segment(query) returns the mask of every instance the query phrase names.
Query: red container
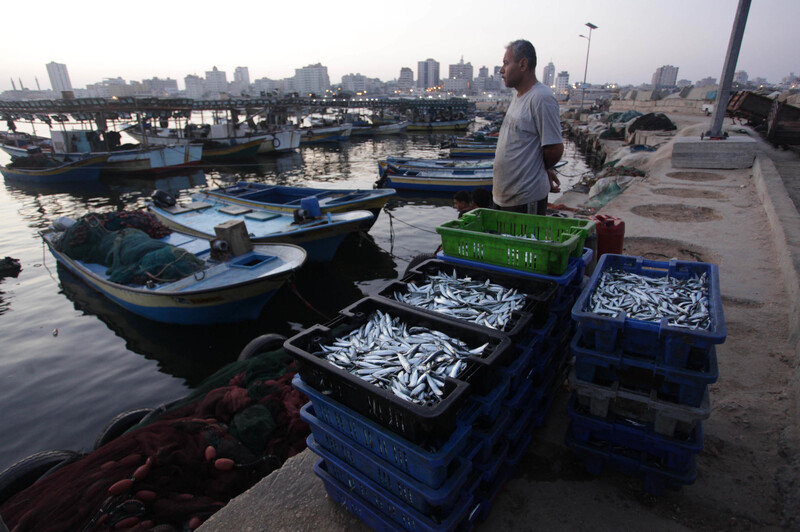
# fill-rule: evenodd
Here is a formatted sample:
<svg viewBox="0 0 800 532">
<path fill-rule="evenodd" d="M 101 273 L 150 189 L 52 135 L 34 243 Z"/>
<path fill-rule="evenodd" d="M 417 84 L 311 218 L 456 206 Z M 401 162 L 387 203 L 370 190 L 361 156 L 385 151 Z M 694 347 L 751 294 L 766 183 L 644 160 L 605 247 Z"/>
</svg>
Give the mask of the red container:
<svg viewBox="0 0 800 532">
<path fill-rule="evenodd" d="M 625 229 L 624 221 L 616 217 L 602 214 L 598 214 L 590 218 L 596 222 L 597 242 L 597 251 L 596 258 L 599 259 L 604 253 L 618 254 L 622 254 Z"/>
</svg>

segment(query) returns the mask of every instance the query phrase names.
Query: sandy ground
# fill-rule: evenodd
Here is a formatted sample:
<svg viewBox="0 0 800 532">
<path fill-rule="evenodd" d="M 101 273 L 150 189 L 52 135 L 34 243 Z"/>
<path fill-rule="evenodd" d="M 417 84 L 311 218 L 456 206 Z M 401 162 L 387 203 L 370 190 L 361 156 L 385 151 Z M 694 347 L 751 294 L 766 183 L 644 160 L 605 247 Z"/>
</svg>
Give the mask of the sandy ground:
<svg viewBox="0 0 800 532">
<path fill-rule="evenodd" d="M 643 482 L 607 469 L 599 476 L 590 475 L 564 443 L 569 421 L 565 408 L 570 392 L 566 383 L 559 392 L 544 426 L 538 430 L 513 479 L 500 491 L 488 519 L 475 527 L 478 531 L 503 530 L 637 530 L 658 531 L 687 530 L 767 530 L 800 529 L 800 502 L 797 460 L 796 394 L 791 377 L 798 361 L 788 339 L 787 300 L 777 263 L 777 254 L 764 208 L 755 189 L 752 170 L 680 170 L 671 168 L 671 145 L 646 155 L 647 176 L 600 210 L 620 218 L 627 224 L 623 253 L 658 260 L 678 259 L 711 262 L 719 266 L 728 340 L 717 348 L 719 381 L 710 386 L 711 416 L 703 423 L 705 447 L 697 457 L 698 478 L 693 484 L 655 497 L 645 492 Z M 364 526 L 326 497 L 320 482 L 308 471 L 315 458 L 306 451 L 221 511 L 203 526 L 203 530 L 363 530 Z M 671 117 L 679 126 L 678 135 L 696 135 L 711 122 L 703 116 Z M 577 208 L 588 196 L 570 192 L 561 201 Z M 772 149 L 760 142 L 765 154 Z"/>
</svg>

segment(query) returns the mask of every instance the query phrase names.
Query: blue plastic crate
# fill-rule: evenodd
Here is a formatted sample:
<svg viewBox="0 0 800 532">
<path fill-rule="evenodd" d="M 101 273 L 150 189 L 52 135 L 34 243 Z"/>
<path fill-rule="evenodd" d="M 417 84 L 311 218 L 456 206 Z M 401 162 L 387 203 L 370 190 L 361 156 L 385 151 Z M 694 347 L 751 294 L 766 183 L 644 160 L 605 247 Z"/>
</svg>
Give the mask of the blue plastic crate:
<svg viewBox="0 0 800 532">
<path fill-rule="evenodd" d="M 362 476 L 376 483 L 404 503 L 422 513 L 431 515 L 435 513 L 447 514 L 465 492 L 472 469 L 472 462 L 462 457 L 458 459 L 451 475 L 440 488 L 434 489 L 420 483 L 377 457 L 373 457 L 355 444 L 342 437 L 337 436 L 331 429 L 326 437 L 333 437 L 336 442 L 335 448 L 327 448 L 318 443 L 313 433 L 307 439 L 308 448 L 321 457 L 331 466 L 328 472 L 340 481 L 346 484 L 345 477 Z M 339 474 L 340 470 L 345 470 L 345 475 Z M 342 463 L 349 467 L 345 469 Z"/>
<path fill-rule="evenodd" d="M 534 386 L 539 386 L 546 380 L 548 369 L 552 367 L 560 367 L 568 357 L 569 351 L 570 328 L 565 328 L 559 332 L 555 327 L 550 337 L 545 338 L 541 356 L 534 360 L 527 372 L 526 377 L 534 382 Z"/>
<path fill-rule="evenodd" d="M 613 352 L 618 349 L 654 358 L 676 367 L 702 367 L 713 346 L 725 342 L 726 329 L 719 283 L 718 267 L 713 264 L 672 260 L 668 262 L 651 261 L 638 257 L 609 254 L 603 254 L 589 282 L 589 286 L 581 292 L 572 310 L 572 316 L 586 338 L 586 345 L 603 352 Z M 604 270 L 615 269 L 655 278 L 668 276 L 680 279 L 686 279 L 696 275 L 708 274 L 708 309 L 711 317 L 710 330 L 692 329 L 667 324 L 665 317 L 659 323 L 630 319 L 623 312 L 614 317 L 597 315 L 586 307 L 597 286 Z"/>
<path fill-rule="evenodd" d="M 573 391 L 580 406 L 594 416 L 604 418 L 614 414 L 634 420 L 652 427 L 655 433 L 669 437 L 687 438 L 697 423 L 709 417 L 711 411 L 709 394 L 707 389 L 699 407 L 691 407 L 660 400 L 655 390 L 644 393 L 622 387 L 619 382 L 606 386 L 586 382 L 577 378 L 573 369 L 569 377 L 570 387 Z"/>
<path fill-rule="evenodd" d="M 463 455 L 469 443 L 474 419 L 466 419 L 458 425 L 451 437 L 434 448 L 419 446 L 390 431 L 350 409 L 326 397 L 304 384 L 296 375 L 293 380 L 293 386 L 311 399 L 312 411 L 305 405 L 301 411 L 301 417 L 309 418 L 308 413 L 314 413 L 314 421 L 318 420 L 356 443 L 376 456 L 384 460 L 409 476 L 432 488 L 440 488 L 448 478 L 450 467 L 458 456 Z M 321 445 L 325 443 L 317 439 Z"/>
<path fill-rule="evenodd" d="M 587 471 L 595 475 L 600 475 L 607 464 L 623 474 L 644 479 L 644 490 L 654 495 L 660 495 L 665 488 L 678 489 L 682 486 L 692 484 L 696 479 L 697 474 L 696 463 L 696 456 L 692 456 L 689 468 L 684 471 L 672 471 L 661 468 L 644 452 L 628 449 L 606 442 L 586 443 L 575 440 L 568 431 L 566 443 L 576 456 L 583 460 Z"/>
<path fill-rule="evenodd" d="M 584 248 L 583 253 L 581 257 L 570 257 L 565 272 L 559 276 L 552 276 L 521 271 L 496 265 L 477 262 L 446 255 L 441 251 L 436 254 L 436 259 L 444 261 L 449 263 L 503 273 L 510 274 L 519 275 L 536 279 L 555 282 L 558 286 L 554 300 L 558 300 L 566 287 L 572 284 L 580 284 L 587 266 L 592 261 L 593 251 L 591 248 Z"/>
<path fill-rule="evenodd" d="M 467 402 L 472 403 L 477 410 L 479 416 L 489 422 L 493 422 L 497 418 L 500 413 L 503 402 L 509 394 L 511 383 L 511 376 L 502 374 L 493 380 L 493 388 L 489 393 L 482 395 L 471 395 Z"/>
<path fill-rule="evenodd" d="M 518 440 L 514 442 L 509 441 L 509 452 L 504 466 L 513 468 L 518 464 L 532 443 L 534 435 L 534 428 L 531 417 L 521 431 Z"/>
<path fill-rule="evenodd" d="M 709 385 L 717 381 L 718 375 L 716 351 L 713 345 L 703 368 L 699 371 L 678 368 L 665 363 L 627 354 L 618 349 L 615 353 L 609 354 L 586 348 L 582 343 L 582 335 L 580 331 L 575 334 L 570 346 L 571 352 L 575 359 L 576 378 L 587 382 L 608 385 L 618 381 L 627 388 L 643 391 L 656 390 L 659 398 L 676 403 L 695 407 L 700 405 Z"/>
<path fill-rule="evenodd" d="M 471 527 L 471 522 L 476 518 L 478 507 L 472 495 L 464 496 L 449 515 L 442 519 L 435 519 L 425 515 L 403 504 L 377 485 L 365 479 L 353 479 L 353 483 L 343 484 L 327 472 L 327 463 L 321 459 L 314 464 L 314 472 L 323 482 L 328 496 L 375 531 L 391 531 L 406 530 L 414 532 L 448 532 Z"/>
<path fill-rule="evenodd" d="M 657 464 L 667 469 L 684 471 L 688 469 L 692 459 L 703 449 L 703 438 L 702 423 L 697 423 L 690 434 L 685 438 L 672 438 L 656 434 L 651 426 L 624 418 L 613 413 L 606 419 L 596 417 L 583 410 L 577 403 L 577 396 L 573 394 L 567 406 L 567 413 L 572 419 L 572 436 L 578 441 L 587 443 L 602 440 L 624 447 L 648 453 Z"/>
<path fill-rule="evenodd" d="M 502 438 L 496 444 L 489 455 L 486 460 L 480 461 L 476 459 L 473 463 L 473 468 L 482 473 L 482 482 L 487 483 L 492 483 L 497 477 L 509 454 L 510 448 L 510 444 L 507 439 Z"/>
<path fill-rule="evenodd" d="M 473 454 L 475 462 L 482 462 L 490 460 L 498 442 L 504 436 L 512 421 L 511 412 L 503 410 L 497 418 L 491 422 L 487 420 L 481 420 L 473 426 L 473 430 L 470 443 L 468 445 L 468 450 L 474 446 L 476 449 Z"/>
<path fill-rule="evenodd" d="M 477 504 L 476 521 L 482 522 L 488 518 L 496 500 L 503 488 L 513 476 L 514 472 L 514 468 L 508 465 L 508 463 L 501 464 L 501 466 L 493 482 L 489 483 L 483 482 L 475 494 L 475 503 Z"/>
<path fill-rule="evenodd" d="M 499 368 L 500 375 L 510 378 L 509 397 L 515 394 L 523 383 L 533 361 L 541 357 L 542 347 L 544 343 L 543 338 L 536 335 L 533 331 L 530 331 L 524 340 L 516 345 L 520 351 L 520 355 L 513 363 L 508 366 Z"/>
</svg>

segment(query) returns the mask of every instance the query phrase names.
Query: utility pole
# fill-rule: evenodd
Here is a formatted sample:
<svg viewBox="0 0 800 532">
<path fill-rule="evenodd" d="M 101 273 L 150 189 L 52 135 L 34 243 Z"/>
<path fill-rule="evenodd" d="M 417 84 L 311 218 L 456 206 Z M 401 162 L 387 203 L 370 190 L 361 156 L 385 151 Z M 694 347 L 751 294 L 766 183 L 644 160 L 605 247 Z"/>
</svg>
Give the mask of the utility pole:
<svg viewBox="0 0 800 532">
<path fill-rule="evenodd" d="M 731 34 L 727 53 L 722 72 L 720 85 L 718 89 L 712 120 L 712 124 L 708 136 L 714 138 L 718 138 L 722 136 L 722 128 L 730 92 L 733 77 L 737 62 L 751 1 L 752 0 L 739 0 L 739 3 Z"/>
</svg>

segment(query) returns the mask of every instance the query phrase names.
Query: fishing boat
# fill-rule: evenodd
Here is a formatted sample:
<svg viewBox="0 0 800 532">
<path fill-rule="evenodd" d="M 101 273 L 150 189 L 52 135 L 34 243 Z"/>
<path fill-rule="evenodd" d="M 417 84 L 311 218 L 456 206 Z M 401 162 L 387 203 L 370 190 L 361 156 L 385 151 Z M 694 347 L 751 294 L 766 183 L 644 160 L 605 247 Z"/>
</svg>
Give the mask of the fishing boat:
<svg viewBox="0 0 800 532">
<path fill-rule="evenodd" d="M 264 208 L 291 214 L 302 205 L 303 200 L 307 198 L 316 198 L 322 215 L 328 212 L 336 213 L 357 210 L 369 210 L 374 216 L 363 229 L 370 229 L 386 202 L 397 193 L 391 189 L 329 189 L 286 186 L 241 181 L 230 186 L 201 191 L 201 195 L 225 200 L 250 207 Z"/>
<path fill-rule="evenodd" d="M 390 123 L 377 125 L 373 124 L 361 125 L 354 123 L 351 136 L 368 136 L 385 135 L 400 134 L 405 132 L 408 126 L 407 120 L 402 122 Z"/>
<path fill-rule="evenodd" d="M 459 143 L 459 144 L 450 148 L 449 153 L 451 158 L 494 158 L 497 146 L 497 143 Z"/>
<path fill-rule="evenodd" d="M 326 126 L 313 126 L 309 128 L 305 128 L 299 129 L 302 133 L 301 144 L 307 144 L 345 141 L 349 139 L 353 129 L 353 124 L 349 123 Z"/>
<path fill-rule="evenodd" d="M 175 275 L 163 282 L 155 282 L 151 279 L 166 274 L 159 272 L 146 276 L 149 281 L 124 284 L 116 280 L 109 266 L 71 258 L 63 249 L 62 243 L 73 222 L 61 219 L 55 224 L 41 232 L 41 236 L 60 266 L 64 267 L 92 288 L 133 313 L 158 322 L 193 325 L 227 323 L 257 319 L 265 304 L 286 281 L 292 273 L 303 265 L 307 254 L 302 248 L 288 244 L 268 244 L 254 245 L 251 251 L 229 258 L 216 258 L 207 239 L 174 232 L 147 245 L 149 249 L 163 243 L 159 249 L 168 248 L 174 257 L 191 256 L 198 269 L 184 276 Z M 114 236 L 120 239 L 126 236 L 150 238 L 143 232 L 132 233 L 129 229 L 122 229 L 127 234 Z"/>
<path fill-rule="evenodd" d="M 169 205 L 170 201 L 162 202 L 154 193 L 154 200 L 148 204 L 149 210 L 168 226 L 177 231 L 204 238 L 215 238 L 215 226 L 237 220 L 244 222 L 251 241 L 255 243 L 290 243 L 299 245 L 307 251 L 309 261 L 324 262 L 331 261 L 343 239 L 350 233 L 358 230 L 374 218 L 371 212 L 362 210 L 322 215 L 317 206 L 316 213 L 308 208 L 298 209 L 292 214 L 273 210 L 242 205 L 235 202 L 200 194 L 192 194 L 189 203 Z"/>
<path fill-rule="evenodd" d="M 48 155 L 35 155 L 16 158 L 10 163 L 0 168 L 0 172 L 6 181 L 10 181 L 43 184 L 58 184 L 63 183 L 97 181 L 109 156 L 105 155 L 67 162 L 62 162 Z"/>
<path fill-rule="evenodd" d="M 469 119 L 460 119 L 456 120 L 428 121 L 410 121 L 407 128 L 408 131 L 423 131 L 425 132 L 443 130 L 466 130 L 471 122 Z"/>
<path fill-rule="evenodd" d="M 425 168 L 421 167 L 413 168 L 398 167 L 391 163 L 386 163 L 376 186 L 381 187 L 390 187 L 399 191 L 410 190 L 436 192 L 455 192 L 461 190 L 471 190 L 477 187 L 485 188 L 491 191 L 493 180 L 493 168 Z"/>
<path fill-rule="evenodd" d="M 52 150 L 50 154 L 55 160 L 66 162 L 102 156 L 106 156 L 107 160 L 102 173 L 120 173 L 168 171 L 196 164 L 200 161 L 202 149 L 199 145 L 144 146 L 132 144 L 120 145 L 120 132 L 110 131 L 103 133 L 92 130 L 53 130 L 51 134 Z M 4 144 L 1 148 L 13 157 L 24 157 L 29 155 L 29 150 Z"/>
<path fill-rule="evenodd" d="M 124 130 L 127 134 L 141 142 L 146 142 L 151 145 L 162 145 L 198 143 L 203 146 L 202 157 L 208 160 L 252 157 L 256 154 L 274 153 L 292 151 L 299 147 L 301 135 L 297 129 L 283 129 L 270 132 L 251 129 L 247 123 L 241 123 L 232 128 L 228 122 L 217 124 L 204 124 L 200 126 L 189 124 L 183 128 L 144 128 L 139 125 L 134 125 Z"/>
<path fill-rule="evenodd" d="M 0 132 L 0 148 L 13 156 L 24 156 L 30 152 L 52 153 L 52 142 L 50 138 L 43 137 L 24 132 L 10 131 L 5 132 Z"/>
<path fill-rule="evenodd" d="M 385 159 L 378 161 L 379 173 L 382 177 L 385 172 L 388 165 L 390 164 L 397 168 L 422 170 L 443 168 L 446 169 L 458 168 L 463 169 L 489 169 L 493 168 L 494 160 L 482 159 L 432 159 L 410 158 L 396 157 L 390 156 Z"/>
</svg>

